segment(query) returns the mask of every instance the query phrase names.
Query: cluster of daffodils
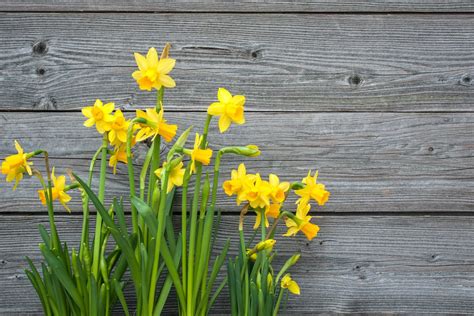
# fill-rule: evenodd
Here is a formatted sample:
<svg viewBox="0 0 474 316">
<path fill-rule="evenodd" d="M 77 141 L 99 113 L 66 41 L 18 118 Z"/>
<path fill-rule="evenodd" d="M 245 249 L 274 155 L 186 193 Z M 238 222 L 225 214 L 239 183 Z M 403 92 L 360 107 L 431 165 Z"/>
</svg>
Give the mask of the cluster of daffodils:
<svg viewBox="0 0 474 316">
<path fill-rule="evenodd" d="M 244 108 L 246 100 L 243 95 L 233 95 L 225 88 L 218 88 L 217 100 L 208 106 L 205 124 L 201 133 L 195 132 L 193 146 L 185 146 L 192 127 L 184 131 L 177 137 L 178 125 L 169 123 L 165 117 L 163 98 L 165 90 L 177 86 L 170 74 L 177 62 L 169 56 L 170 45 L 166 44 L 159 58 L 155 48 L 150 48 L 146 55 L 134 54 L 138 68 L 132 75 L 141 90 L 157 92 L 157 101 L 154 107 L 138 110 L 129 118 L 113 103 L 97 99 L 93 105 L 82 108 L 85 127 L 93 128 L 102 136 L 102 143 L 91 160 L 87 182 L 70 171 L 71 184 L 67 184 L 66 175 L 55 175 L 55 166 L 50 170 L 48 154 L 45 150 L 26 152 L 15 140 L 16 153 L 5 158 L 0 167 L 8 182 L 14 182 L 14 190 L 26 174 L 38 177 L 42 186 L 38 193 L 39 201 L 48 208 L 50 232 L 41 226 L 40 231 L 44 243 L 39 245 L 44 258 L 41 275 L 29 258 L 30 270 L 25 271 L 37 292 L 46 315 L 110 315 L 115 301 L 120 301 L 126 315 L 130 314 L 123 292 L 126 283 L 134 284 L 136 297 L 136 315 L 160 315 L 173 285 L 176 293 L 180 315 L 206 315 L 225 284 L 212 288 L 218 273 L 226 261 L 229 240 L 218 255 L 213 258 L 213 239 L 218 228 L 214 220 L 215 213 L 220 214 L 216 198 L 219 185 L 219 171 L 221 158 L 227 154 L 249 157 L 260 156 L 260 150 L 256 145 L 232 146 L 213 150 L 209 147 L 208 136 L 212 118 L 218 118 L 217 126 L 221 134 L 227 132 L 232 124 L 241 125 L 245 123 Z M 236 195 L 236 205 L 243 205 L 239 226 L 240 242 L 238 259 L 227 258 L 228 278 L 232 315 L 277 315 L 284 291 L 299 295 L 301 289 L 286 271 L 300 259 L 300 254 L 294 254 L 276 274 L 272 266 L 275 229 L 279 220 L 283 218 L 288 229 L 284 236 L 294 236 L 301 230 L 310 241 L 317 235 L 319 227 L 311 222 L 310 209 L 314 200 L 320 207 L 327 202 L 330 194 L 311 172 L 300 182 L 283 182 L 275 173 L 262 178 L 259 173 L 249 174 L 242 162 L 222 187 L 228 196 Z M 58 201 L 68 212 L 71 196 L 68 191 L 80 188 L 84 220 L 78 250 L 61 243 L 55 224 L 53 202 Z M 114 198 L 112 206 L 105 206 L 107 168 L 111 167 L 115 175 L 119 162 L 128 166 L 132 229 L 127 227 L 122 199 Z M 261 228 L 261 240 L 253 247 L 245 242 L 243 231 L 243 219 L 250 210 L 256 213 L 254 230 Z M 135 145 L 146 140 L 149 148 L 142 165 L 138 187 L 133 164 L 133 149 Z M 172 217 L 174 193 L 181 186 L 181 232 L 175 232 Z M 41 155 L 45 160 L 47 181 L 33 164 L 32 158 Z M 91 202 L 97 211 L 94 234 L 90 233 L 89 207 Z M 289 210 L 285 203 L 291 191 L 298 196 L 295 211 Z M 91 189 L 96 164 L 99 159 L 100 167 L 97 194 Z M 163 160 L 160 150 L 161 140 L 172 144 Z M 107 243 L 112 236 L 117 247 L 110 253 Z M 124 282 L 125 275 L 129 275 L 133 282 Z M 270 217 L 274 224 L 270 228 Z"/>
<path fill-rule="evenodd" d="M 237 170 L 232 170 L 231 175 L 231 179 L 224 182 L 223 187 L 226 194 L 230 196 L 236 195 L 237 206 L 247 202 L 250 208 L 256 212 L 256 218 L 254 229 L 259 227 L 263 218 L 265 227 L 269 227 L 269 223 L 268 218 L 276 219 L 280 217 L 283 204 L 287 198 L 289 191 L 293 189 L 294 193 L 300 197 L 297 201 L 296 214 L 292 215 L 288 212 L 284 213 L 286 223 L 288 230 L 284 236 L 294 236 L 301 230 L 310 241 L 317 235 L 319 227 L 311 222 L 312 217 L 308 215 L 311 208 L 310 200 L 316 201 L 319 206 L 322 206 L 328 201 L 330 193 L 325 189 L 325 185 L 317 182 L 318 171 L 312 176 L 310 170 L 306 177 L 302 179 L 301 183 L 295 183 L 291 186 L 289 182 L 281 182 L 278 176 L 274 174 L 269 174 L 268 180 L 263 180 L 259 173 L 255 174 L 247 174 L 245 165 L 241 163 Z"/>
</svg>

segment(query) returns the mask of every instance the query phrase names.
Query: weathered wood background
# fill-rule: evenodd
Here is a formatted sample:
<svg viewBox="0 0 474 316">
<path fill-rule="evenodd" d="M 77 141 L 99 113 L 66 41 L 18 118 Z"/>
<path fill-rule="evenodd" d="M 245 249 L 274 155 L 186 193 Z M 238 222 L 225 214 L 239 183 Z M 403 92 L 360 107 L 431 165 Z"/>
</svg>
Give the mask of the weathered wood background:
<svg viewBox="0 0 474 316">
<path fill-rule="evenodd" d="M 127 111 L 152 105 L 153 94 L 139 92 L 130 75 L 135 67 L 132 52 L 172 42 L 172 55 L 179 61 L 173 74 L 178 86 L 165 94 L 169 120 L 183 126 L 202 123 L 207 105 L 214 100 L 217 87 L 224 86 L 247 97 L 245 126 L 231 128 L 227 134 L 211 136 L 211 145 L 256 143 L 264 153 L 259 159 L 245 161 L 251 170 L 278 173 L 286 180 L 300 179 L 310 169 L 320 169 L 320 178 L 332 193 L 330 203 L 314 212 L 321 230 L 318 238 L 309 243 L 301 237 L 281 240 L 279 247 L 282 258 L 299 249 L 303 257 L 293 273 L 303 289 L 301 297 L 291 297 L 289 313 L 449 313 L 454 314 L 473 313 L 474 302 L 474 3 L 470 0 L 424 0 L 256 1 L 252 2 L 84 0 L 0 0 L 0 157 L 13 153 L 12 139 L 20 140 L 26 149 L 48 148 L 58 169 L 72 168 L 82 175 L 100 140 L 94 131 L 82 127 L 83 118 L 78 110 L 98 98 L 112 101 Z M 37 224 L 47 222 L 46 212 L 36 198 L 37 183 L 27 179 L 15 193 L 2 181 L 0 185 L 0 314 L 41 314 L 40 304 L 24 273 L 26 254 L 39 261 Z M 72 201 L 73 215 L 58 215 L 59 226 L 66 240 L 76 240 L 80 233 L 80 202 Z M 225 235 L 236 230 L 238 209 L 221 193 L 218 202 L 224 210 Z M 127 179 L 123 165 L 109 186 L 108 197 L 127 194 Z M 212 312 L 219 314 L 229 313 L 228 301 L 224 294 Z M 227 159 L 223 164 L 224 175 L 237 166 L 238 160 Z M 137 163 L 142 158 L 138 148 Z"/>
</svg>

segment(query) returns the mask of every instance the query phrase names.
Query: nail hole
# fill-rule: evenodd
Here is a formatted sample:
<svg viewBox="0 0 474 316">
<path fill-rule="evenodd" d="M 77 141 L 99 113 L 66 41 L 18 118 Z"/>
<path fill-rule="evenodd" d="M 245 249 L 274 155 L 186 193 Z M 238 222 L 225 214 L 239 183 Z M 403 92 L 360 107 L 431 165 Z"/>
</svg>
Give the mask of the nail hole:
<svg viewBox="0 0 474 316">
<path fill-rule="evenodd" d="M 463 83 L 468 84 L 470 83 L 472 79 L 469 75 L 465 75 L 464 77 L 463 75 L 462 81 Z"/>
<path fill-rule="evenodd" d="M 351 75 L 348 80 L 350 85 L 356 86 L 361 84 L 359 83 L 363 82 L 362 81 L 361 77 L 359 75 L 355 74 L 353 75 Z"/>
<path fill-rule="evenodd" d="M 253 58 L 257 58 L 258 57 L 258 53 L 256 52 L 252 52 L 252 54 L 251 54 Z"/>
<path fill-rule="evenodd" d="M 45 41 L 38 41 L 34 43 L 32 48 L 33 52 L 33 54 L 38 55 L 45 55 L 48 50 L 47 42 Z"/>
<path fill-rule="evenodd" d="M 36 73 L 41 76 L 45 74 L 46 70 L 43 68 L 37 68 Z"/>
<path fill-rule="evenodd" d="M 430 146 L 429 148 L 428 146 L 428 151 L 431 152 L 435 151 L 434 150 L 434 148 Z"/>
</svg>

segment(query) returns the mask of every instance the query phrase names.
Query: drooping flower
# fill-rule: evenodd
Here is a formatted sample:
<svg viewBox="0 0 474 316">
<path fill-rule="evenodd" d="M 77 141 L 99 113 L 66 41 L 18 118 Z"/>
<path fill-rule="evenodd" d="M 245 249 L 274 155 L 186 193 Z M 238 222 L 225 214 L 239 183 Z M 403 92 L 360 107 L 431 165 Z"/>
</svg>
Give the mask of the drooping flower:
<svg viewBox="0 0 474 316">
<path fill-rule="evenodd" d="M 110 130 L 108 134 L 109 142 L 113 145 L 119 145 L 122 143 L 126 143 L 127 136 L 127 132 L 130 124 L 130 121 L 125 118 L 121 110 L 116 110 L 113 116 L 113 120 L 110 125 Z"/>
<path fill-rule="evenodd" d="M 71 200 L 71 196 L 65 192 L 66 184 L 66 177 L 63 175 L 56 177 L 55 174 L 55 170 L 53 166 L 51 177 L 53 183 L 52 192 L 52 200 L 58 200 L 68 212 L 72 212 L 71 211 L 67 204 Z M 44 206 L 46 204 L 46 199 L 44 190 L 38 190 L 39 198 Z"/>
<path fill-rule="evenodd" d="M 113 168 L 113 174 L 116 174 L 116 170 L 118 162 L 123 162 L 121 163 L 127 164 L 128 163 L 127 158 L 125 144 L 121 144 L 123 145 L 116 146 L 109 160 L 109 166 Z"/>
<path fill-rule="evenodd" d="M 190 170 L 194 173 L 196 169 L 196 162 L 199 162 L 205 165 L 209 165 L 212 155 L 212 150 L 208 148 L 202 149 L 200 148 L 203 138 L 203 136 L 196 133 L 195 138 L 194 146 L 192 151 L 190 151 L 191 161 L 192 159 Z"/>
<path fill-rule="evenodd" d="M 288 231 L 282 236 L 295 236 L 300 230 L 304 233 L 308 240 L 312 240 L 317 234 L 319 230 L 318 226 L 310 222 L 311 216 L 307 215 L 310 209 L 310 204 L 299 203 L 297 209 L 295 218 L 289 218 L 291 217 L 286 218 L 285 222 L 287 227 L 288 227 Z"/>
<path fill-rule="evenodd" d="M 28 154 L 25 154 L 23 149 L 16 139 L 14 142 L 16 150 L 17 150 L 17 154 L 11 155 L 5 158 L 2 164 L 1 168 L 2 174 L 6 175 L 6 181 L 9 182 L 16 180 L 14 185 L 13 190 L 15 190 L 19 182 L 23 177 L 23 175 L 26 171 L 31 177 L 32 173 L 31 167 L 33 164 L 32 162 L 28 162 Z"/>
<path fill-rule="evenodd" d="M 249 174 L 246 173 L 246 169 L 245 165 L 241 162 L 237 170 L 231 170 L 231 179 L 224 182 L 223 186 L 225 193 L 229 196 L 236 194 L 237 196 L 237 205 L 239 205 L 242 201 L 246 200 L 246 193 L 251 184 L 255 179 L 255 175 Z"/>
<path fill-rule="evenodd" d="M 137 82 L 141 90 L 151 91 L 152 88 L 159 90 L 162 86 L 168 88 L 173 88 L 176 84 L 174 80 L 168 75 L 175 66 L 175 59 L 164 57 L 167 47 L 165 47 L 164 53 L 159 60 L 156 49 L 153 47 L 148 50 L 146 57 L 138 53 L 133 53 L 139 70 L 133 72 L 132 76 Z"/>
<path fill-rule="evenodd" d="M 267 205 L 264 210 L 260 209 L 256 211 L 256 220 L 253 228 L 256 229 L 260 226 L 261 222 L 261 218 L 263 214 L 263 216 L 265 221 L 265 226 L 269 228 L 269 223 L 268 218 L 270 217 L 275 219 L 276 217 L 277 219 L 280 214 L 280 212 L 281 204 L 273 203 L 274 204 Z"/>
<path fill-rule="evenodd" d="M 161 109 L 158 114 L 155 108 L 148 108 L 145 112 L 141 110 L 137 110 L 136 114 L 138 118 L 143 118 L 147 120 L 147 124 L 140 124 L 140 128 L 141 127 L 136 136 L 136 142 L 141 141 L 146 139 L 150 137 L 155 137 L 158 135 L 162 136 L 166 140 L 164 141 L 170 142 L 176 134 L 178 126 L 176 125 L 167 124 L 165 119 L 163 118 L 164 114 L 163 108 Z"/>
<path fill-rule="evenodd" d="M 274 174 L 270 174 L 269 177 L 269 182 L 272 189 L 271 193 L 271 197 L 275 203 L 280 203 L 284 201 L 286 197 L 285 198 L 285 194 L 289 189 L 290 185 L 289 182 L 282 182 L 280 183 L 278 176 Z"/>
<path fill-rule="evenodd" d="M 300 295 L 300 288 L 298 284 L 291 278 L 290 274 L 287 274 L 282 278 L 281 283 L 281 288 L 286 289 L 287 289 L 292 293 L 298 295 Z"/>
<path fill-rule="evenodd" d="M 270 205 L 270 196 L 272 189 L 268 181 L 262 180 L 258 172 L 255 176 L 255 181 L 250 185 L 248 191 L 247 189 L 246 197 L 249 202 L 251 207 L 255 209 L 260 208 L 264 208 L 268 205 Z"/>
<path fill-rule="evenodd" d="M 312 198 L 321 206 L 325 204 L 328 201 L 330 194 L 325 188 L 324 184 L 317 183 L 318 171 L 315 172 L 314 176 L 311 176 L 311 169 L 308 173 L 307 177 L 303 178 L 302 182 L 305 184 L 305 187 L 301 189 L 295 191 L 294 193 L 302 197 L 296 202 L 302 204 L 307 204 Z"/>
<path fill-rule="evenodd" d="M 101 100 L 97 99 L 92 107 L 90 106 L 82 108 L 82 114 L 88 119 L 84 122 L 84 126 L 91 127 L 95 124 L 97 131 L 102 134 L 111 129 L 111 125 L 114 120 L 113 114 L 111 114 L 114 109 L 114 103 L 108 103 L 104 105 Z"/>
<path fill-rule="evenodd" d="M 220 132 L 223 133 L 228 129 L 232 122 L 240 125 L 245 123 L 244 112 L 245 97 L 241 95 L 232 96 L 230 92 L 224 88 L 219 88 L 217 95 L 219 102 L 212 103 L 209 107 L 207 111 L 209 115 L 219 116 L 219 124 L 218 122 Z"/>
<path fill-rule="evenodd" d="M 174 186 L 178 187 L 183 185 L 183 177 L 184 179 L 185 170 L 183 167 L 183 162 L 179 162 L 175 167 L 170 170 L 168 177 L 167 189 L 167 193 L 171 192 Z M 167 164 L 167 162 L 164 162 L 163 167 L 156 170 L 155 171 L 155 175 L 159 178 L 161 178 L 161 176 L 163 169 Z"/>
</svg>

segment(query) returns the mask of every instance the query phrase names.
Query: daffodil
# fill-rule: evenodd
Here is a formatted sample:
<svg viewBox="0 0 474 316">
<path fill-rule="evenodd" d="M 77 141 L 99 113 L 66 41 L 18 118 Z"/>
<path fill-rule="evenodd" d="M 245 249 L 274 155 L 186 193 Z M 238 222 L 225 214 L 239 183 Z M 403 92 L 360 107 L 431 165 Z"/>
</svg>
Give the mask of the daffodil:
<svg viewBox="0 0 474 316">
<path fill-rule="evenodd" d="M 274 174 L 270 174 L 269 177 L 269 182 L 272 189 L 271 193 L 271 197 L 275 203 L 280 203 L 284 201 L 286 197 L 285 194 L 289 189 L 290 185 L 289 182 L 282 182 L 280 183 L 278 176 Z"/>
<path fill-rule="evenodd" d="M 12 190 L 15 190 L 19 182 L 23 177 L 23 175 L 26 171 L 31 177 L 32 173 L 31 167 L 33 164 L 32 162 L 28 162 L 29 155 L 25 154 L 23 149 L 15 139 L 14 143 L 18 154 L 11 155 L 5 158 L 5 159 L 2 163 L 1 169 L 2 173 L 6 175 L 6 181 L 9 182 L 15 180 L 15 184 Z"/>
<path fill-rule="evenodd" d="M 306 204 L 311 200 L 309 199 L 314 199 L 320 206 L 324 205 L 329 199 L 330 193 L 326 190 L 324 185 L 320 183 L 317 183 L 318 171 L 315 172 L 314 176 L 311 176 L 311 169 L 306 176 L 302 181 L 305 185 L 305 187 L 301 189 L 295 191 L 295 193 L 301 197 L 298 201 L 298 203 L 302 204 Z"/>
<path fill-rule="evenodd" d="M 116 174 L 116 170 L 118 162 L 123 162 L 121 163 L 127 164 L 128 163 L 127 158 L 125 144 L 121 144 L 123 145 L 117 146 L 115 147 L 113 152 L 109 160 L 109 166 L 113 168 L 113 173 Z"/>
<path fill-rule="evenodd" d="M 250 185 L 248 190 L 246 194 L 246 197 L 249 202 L 251 207 L 255 209 L 260 208 L 264 208 L 268 205 L 270 205 L 270 195 L 272 191 L 270 184 L 266 181 L 261 179 L 260 174 L 257 173 L 255 176 L 255 182 Z"/>
<path fill-rule="evenodd" d="M 208 148 L 202 149 L 200 148 L 203 138 L 203 136 L 201 136 L 197 133 L 196 132 L 195 139 L 193 150 L 189 151 L 190 157 L 191 155 L 191 161 L 192 159 L 190 170 L 194 173 L 196 169 L 196 162 L 199 162 L 205 165 L 209 165 L 212 155 L 212 150 Z"/>
<path fill-rule="evenodd" d="M 252 249 L 247 249 L 247 252 L 246 252 L 250 259 L 251 259 L 254 261 L 256 260 L 257 256 L 257 252 L 264 250 L 268 250 L 271 251 L 276 241 L 275 239 L 267 239 L 263 241 L 261 241 Z"/>
<path fill-rule="evenodd" d="M 114 109 L 114 103 L 108 103 L 104 105 L 101 100 L 97 99 L 92 107 L 90 106 L 82 108 L 82 114 L 88 119 L 84 122 L 84 126 L 91 127 L 95 124 L 97 131 L 102 134 L 111 129 L 111 125 L 114 120 L 113 114 L 111 114 Z"/>
<path fill-rule="evenodd" d="M 116 110 L 113 116 L 113 120 L 110 125 L 110 130 L 108 133 L 109 142 L 113 145 L 119 145 L 122 143 L 126 143 L 127 137 L 127 133 L 130 123 L 124 116 L 121 110 Z"/>
<path fill-rule="evenodd" d="M 266 206 L 264 210 L 259 208 L 256 212 L 256 220 L 253 228 L 256 229 L 260 226 L 261 222 L 262 215 L 263 215 L 265 222 L 265 226 L 269 228 L 269 223 L 268 219 L 269 217 L 273 218 L 277 218 L 280 214 L 280 212 L 281 204 L 276 203 L 272 203 L 272 204 Z"/>
<path fill-rule="evenodd" d="M 292 293 L 298 295 L 300 295 L 300 288 L 298 284 L 291 278 L 290 274 L 287 274 L 282 278 L 281 283 L 281 288 L 286 289 L 287 289 Z"/>
<path fill-rule="evenodd" d="M 141 127 L 136 136 L 136 142 L 141 141 L 146 139 L 150 137 L 155 137 L 158 135 L 162 136 L 166 140 L 164 141 L 170 142 L 176 134 L 177 129 L 177 125 L 166 124 L 167 121 L 163 118 L 164 114 L 163 108 L 158 113 L 155 108 L 148 108 L 145 112 L 141 110 L 137 110 L 136 113 L 137 117 L 140 118 L 146 119 L 147 124 L 140 124 Z"/>
<path fill-rule="evenodd" d="M 246 173 L 246 169 L 245 165 L 241 162 L 237 170 L 231 170 L 231 179 L 224 182 L 223 186 L 225 193 L 229 196 L 236 194 L 237 196 L 237 205 L 239 205 L 242 201 L 246 200 L 246 195 L 247 191 L 251 184 L 255 179 L 255 175 L 249 174 Z"/>
<path fill-rule="evenodd" d="M 133 53 L 139 70 L 133 72 L 132 76 L 137 82 L 141 90 L 151 91 L 152 88 L 159 90 L 162 86 L 168 88 L 172 88 L 176 85 L 174 80 L 168 75 L 175 66 L 175 60 L 171 58 L 163 58 L 159 59 L 156 49 L 153 47 L 149 49 L 146 57 L 138 53 Z"/>
<path fill-rule="evenodd" d="M 218 125 L 221 133 L 225 132 L 233 122 L 240 125 L 245 123 L 244 112 L 245 97 L 241 95 L 237 95 L 233 96 L 229 91 L 224 88 L 219 88 L 217 95 L 219 102 L 212 103 L 209 107 L 207 111 L 209 115 L 220 116 Z"/>
<path fill-rule="evenodd" d="M 55 176 L 55 170 L 53 166 L 51 177 L 53 183 L 52 192 L 52 200 L 59 200 L 60 202 L 69 213 L 71 209 L 66 204 L 71 200 L 71 196 L 65 192 L 66 186 L 66 176 L 62 175 L 58 177 Z M 39 190 L 38 193 L 41 201 L 43 205 L 46 205 L 46 199 L 44 190 Z"/>
<path fill-rule="evenodd" d="M 289 218 L 291 217 L 286 218 L 285 222 L 287 227 L 288 227 L 288 231 L 282 236 L 295 236 L 300 230 L 304 233 L 308 240 L 312 240 L 317 234 L 320 228 L 316 225 L 311 223 L 310 221 L 312 217 L 307 215 L 310 209 L 310 204 L 299 203 L 297 209 L 295 218 Z"/>
<path fill-rule="evenodd" d="M 178 187 L 183 185 L 183 180 L 185 172 L 185 170 L 183 167 L 183 162 L 179 162 L 175 167 L 170 170 L 168 177 L 167 189 L 167 193 L 171 192 L 174 186 Z M 155 170 L 155 175 L 159 178 L 161 178 L 161 176 L 163 169 L 167 164 L 167 162 L 165 162 L 162 168 Z"/>
</svg>

